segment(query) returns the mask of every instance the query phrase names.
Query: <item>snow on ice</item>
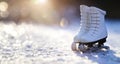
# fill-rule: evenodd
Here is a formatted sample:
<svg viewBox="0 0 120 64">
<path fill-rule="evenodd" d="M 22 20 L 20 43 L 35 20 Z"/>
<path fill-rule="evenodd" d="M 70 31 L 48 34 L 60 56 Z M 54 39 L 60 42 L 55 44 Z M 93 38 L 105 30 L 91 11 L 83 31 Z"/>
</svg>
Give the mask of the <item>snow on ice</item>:
<svg viewBox="0 0 120 64">
<path fill-rule="evenodd" d="M 14 23 L 8 23 L 6 24 L 1 22 L 0 25 L 0 64 L 120 64 L 120 39 L 119 41 L 120 35 L 120 31 L 119 26 L 120 28 L 120 22 L 113 22 L 109 21 L 108 23 L 107 21 L 107 26 L 109 35 L 107 41 L 105 45 L 106 45 L 110 46 L 110 50 L 106 51 L 103 51 L 95 53 L 87 53 L 83 54 L 77 53 L 72 52 L 70 47 L 73 40 L 74 35 L 77 30 L 76 28 L 80 26 L 74 26 L 74 25 L 68 29 L 62 29 L 55 27 L 49 27 L 41 25 L 35 24 L 28 24 L 24 23 L 17 25 Z M 74 29 L 74 31 L 72 30 L 70 29 Z"/>
</svg>

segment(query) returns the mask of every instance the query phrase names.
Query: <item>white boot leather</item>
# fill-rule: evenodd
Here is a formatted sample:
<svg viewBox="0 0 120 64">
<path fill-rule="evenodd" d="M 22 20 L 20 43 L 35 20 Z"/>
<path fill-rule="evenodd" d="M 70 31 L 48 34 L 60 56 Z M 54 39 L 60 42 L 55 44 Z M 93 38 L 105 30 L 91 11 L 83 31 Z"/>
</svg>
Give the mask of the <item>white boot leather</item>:
<svg viewBox="0 0 120 64">
<path fill-rule="evenodd" d="M 107 31 L 105 23 L 105 19 L 104 21 L 106 12 L 105 11 L 95 7 L 90 7 L 83 5 L 80 6 L 81 16 L 81 26 L 80 30 L 76 36 L 74 38 L 74 42 L 80 42 L 85 43 L 94 42 L 107 37 Z"/>
</svg>

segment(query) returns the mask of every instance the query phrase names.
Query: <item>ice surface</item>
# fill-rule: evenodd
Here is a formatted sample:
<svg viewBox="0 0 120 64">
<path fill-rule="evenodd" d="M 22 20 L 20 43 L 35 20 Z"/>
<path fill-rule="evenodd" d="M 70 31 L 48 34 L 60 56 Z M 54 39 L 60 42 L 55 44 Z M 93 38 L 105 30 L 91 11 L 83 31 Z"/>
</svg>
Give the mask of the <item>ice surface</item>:
<svg viewBox="0 0 120 64">
<path fill-rule="evenodd" d="M 0 25 L 0 64 L 120 64 L 120 31 L 119 26 L 120 28 L 120 22 L 106 22 L 107 24 L 108 31 L 109 35 L 106 44 L 110 46 L 110 50 L 108 51 L 103 51 L 96 53 L 87 53 L 83 54 L 77 53 L 72 52 L 70 47 L 73 40 L 73 38 L 75 34 L 76 31 L 77 33 L 77 28 L 80 26 L 74 25 L 73 25 L 69 28 L 71 29 L 62 29 L 54 27 L 49 27 L 40 25 L 32 24 L 27 24 L 23 23 L 19 25 L 17 25 L 13 23 L 5 24 L 1 22 Z M 112 21 L 114 21 L 113 19 Z"/>
</svg>

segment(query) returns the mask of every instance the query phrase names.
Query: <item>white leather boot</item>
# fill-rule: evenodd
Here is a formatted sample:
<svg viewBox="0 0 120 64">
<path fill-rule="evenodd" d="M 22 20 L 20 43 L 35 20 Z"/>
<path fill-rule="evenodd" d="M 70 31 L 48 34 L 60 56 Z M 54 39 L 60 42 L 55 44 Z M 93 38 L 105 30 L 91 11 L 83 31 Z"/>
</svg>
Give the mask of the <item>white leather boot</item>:
<svg viewBox="0 0 120 64">
<path fill-rule="evenodd" d="M 106 40 L 107 36 L 107 31 L 104 20 L 105 18 L 104 17 L 106 13 L 106 12 L 98 8 L 94 7 L 88 7 L 84 5 L 81 5 L 80 7 L 81 11 L 80 9 L 81 13 L 81 26 L 80 30 L 76 36 L 74 38 L 74 42 L 72 44 L 72 50 L 74 51 L 78 50 L 77 49 L 76 43 L 79 43 L 78 49 L 82 51 L 84 51 L 88 49 L 89 47 L 93 47 L 94 44 L 98 43 L 98 47 L 102 46 Z"/>
</svg>

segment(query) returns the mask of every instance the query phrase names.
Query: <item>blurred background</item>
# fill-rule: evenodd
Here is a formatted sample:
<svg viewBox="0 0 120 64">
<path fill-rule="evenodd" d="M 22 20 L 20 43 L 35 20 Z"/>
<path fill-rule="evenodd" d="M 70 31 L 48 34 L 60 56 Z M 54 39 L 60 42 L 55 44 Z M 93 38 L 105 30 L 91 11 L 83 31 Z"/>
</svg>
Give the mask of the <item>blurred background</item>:
<svg viewBox="0 0 120 64">
<path fill-rule="evenodd" d="M 115 1 L 111 0 L 0 0 L 0 21 L 2 22 L 4 22 L 8 23 L 12 21 L 18 24 L 24 22 L 28 22 L 28 23 L 30 22 L 43 24 L 48 25 L 56 25 L 62 27 L 68 26 L 69 25 L 75 22 L 79 22 L 80 20 L 80 10 L 79 6 L 82 4 L 90 6 L 95 6 L 100 8 L 106 11 L 107 11 L 107 13 L 106 18 L 109 19 L 116 19 L 116 20 L 120 19 L 120 11 L 119 13 L 120 9 L 119 6 L 120 6 L 119 2 L 116 0 Z"/>
</svg>

